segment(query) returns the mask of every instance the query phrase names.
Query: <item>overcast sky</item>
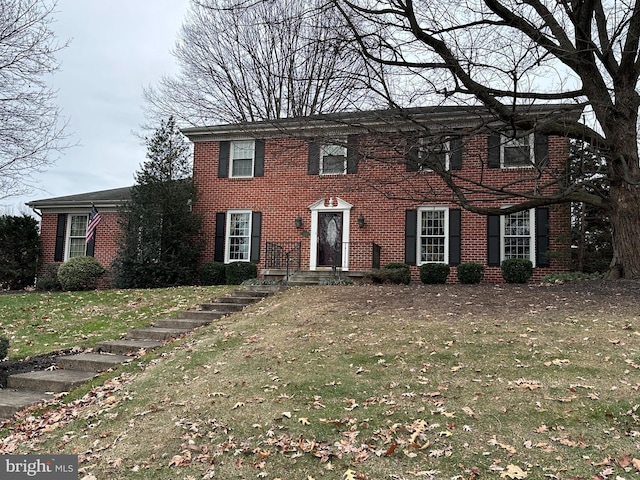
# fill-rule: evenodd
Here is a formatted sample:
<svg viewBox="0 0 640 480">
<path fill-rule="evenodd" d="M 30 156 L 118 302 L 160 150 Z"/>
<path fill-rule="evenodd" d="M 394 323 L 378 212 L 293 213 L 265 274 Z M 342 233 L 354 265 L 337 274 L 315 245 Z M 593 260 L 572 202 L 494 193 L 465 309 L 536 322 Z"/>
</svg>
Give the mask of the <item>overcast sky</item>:
<svg viewBox="0 0 640 480">
<path fill-rule="evenodd" d="M 18 214 L 31 212 L 23 203 L 34 200 L 127 186 L 134 184 L 134 175 L 145 158 L 146 148 L 132 133 L 141 131 L 140 126 L 144 123 L 142 87 L 156 84 L 162 75 L 176 73 L 177 67 L 170 53 L 187 10 L 188 0 L 58 0 L 58 12 L 53 27 L 60 41 L 71 39 L 70 46 L 58 54 L 63 66 L 53 77 L 53 87 L 58 90 L 58 103 L 69 122 L 70 142 L 80 144 L 68 150 L 47 171 L 35 176 L 40 189 L 29 195 L 0 200 L 0 213 Z"/>
</svg>

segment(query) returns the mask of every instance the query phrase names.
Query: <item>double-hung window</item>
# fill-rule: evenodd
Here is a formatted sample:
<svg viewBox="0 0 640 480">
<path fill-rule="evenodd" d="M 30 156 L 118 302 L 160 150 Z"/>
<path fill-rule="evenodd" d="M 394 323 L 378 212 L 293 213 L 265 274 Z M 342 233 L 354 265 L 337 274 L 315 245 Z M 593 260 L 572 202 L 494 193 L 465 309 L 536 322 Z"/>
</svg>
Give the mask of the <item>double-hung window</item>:
<svg viewBox="0 0 640 480">
<path fill-rule="evenodd" d="M 532 209 L 501 216 L 501 247 L 503 260 L 517 258 L 530 260 L 535 265 L 535 210 Z"/>
<path fill-rule="evenodd" d="M 430 142 L 429 139 L 423 138 L 422 137 L 419 149 L 418 158 L 419 163 L 418 167 L 419 171 L 432 171 L 437 168 L 440 169 L 449 170 L 450 166 L 450 142 L 434 143 Z"/>
<path fill-rule="evenodd" d="M 86 235 L 88 219 L 88 215 L 80 215 L 70 214 L 68 220 L 66 250 L 66 259 L 86 255 Z"/>
<path fill-rule="evenodd" d="M 449 243 L 448 234 L 449 230 L 448 219 L 448 208 L 444 207 L 424 207 L 418 210 L 418 241 L 419 263 L 449 263 L 448 252 Z"/>
<path fill-rule="evenodd" d="M 320 175 L 341 175 L 347 173 L 347 152 L 346 141 L 341 144 L 325 144 L 320 146 Z"/>
<path fill-rule="evenodd" d="M 517 134 L 514 136 L 501 135 L 501 168 L 510 168 L 529 167 L 533 166 L 534 160 L 534 134 L 525 134 L 519 135 Z"/>
<path fill-rule="evenodd" d="M 242 141 L 235 141 L 231 142 L 231 177 L 253 177 L 254 173 L 255 149 L 255 142 L 252 140 L 244 140 Z"/>
<path fill-rule="evenodd" d="M 227 236 L 226 262 L 241 261 L 250 261 L 251 233 L 251 211 L 228 211 L 226 224 L 227 228 L 226 236 Z"/>
</svg>

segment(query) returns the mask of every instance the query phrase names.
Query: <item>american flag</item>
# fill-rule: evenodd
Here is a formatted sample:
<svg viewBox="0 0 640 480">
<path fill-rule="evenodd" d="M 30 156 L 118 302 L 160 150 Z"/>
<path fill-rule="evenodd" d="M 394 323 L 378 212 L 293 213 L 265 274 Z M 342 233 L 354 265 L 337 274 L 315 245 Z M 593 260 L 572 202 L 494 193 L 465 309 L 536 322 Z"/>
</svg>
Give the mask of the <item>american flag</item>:
<svg viewBox="0 0 640 480">
<path fill-rule="evenodd" d="M 97 225 L 101 222 L 101 216 L 96 207 L 92 205 L 92 209 L 90 213 L 87 227 L 86 238 L 87 243 L 94 238 Z"/>
</svg>

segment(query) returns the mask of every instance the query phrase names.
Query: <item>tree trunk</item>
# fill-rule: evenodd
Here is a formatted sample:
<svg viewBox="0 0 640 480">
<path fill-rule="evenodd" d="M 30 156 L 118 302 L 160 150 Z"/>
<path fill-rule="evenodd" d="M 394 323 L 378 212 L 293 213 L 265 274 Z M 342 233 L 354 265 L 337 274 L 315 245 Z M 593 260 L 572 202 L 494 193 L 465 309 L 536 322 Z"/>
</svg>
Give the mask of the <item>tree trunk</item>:
<svg viewBox="0 0 640 480">
<path fill-rule="evenodd" d="M 612 227 L 613 257 L 611 264 L 611 271 L 609 276 L 630 279 L 640 279 L 640 187 L 625 183 L 611 187 L 611 205 L 612 209 L 610 219 Z"/>
</svg>

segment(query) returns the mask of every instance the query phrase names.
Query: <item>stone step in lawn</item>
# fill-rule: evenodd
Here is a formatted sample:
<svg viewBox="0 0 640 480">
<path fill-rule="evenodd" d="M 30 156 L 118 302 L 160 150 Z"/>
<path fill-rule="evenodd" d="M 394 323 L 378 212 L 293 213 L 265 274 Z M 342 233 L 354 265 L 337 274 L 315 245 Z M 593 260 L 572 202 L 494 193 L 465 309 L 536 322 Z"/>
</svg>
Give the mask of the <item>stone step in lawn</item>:
<svg viewBox="0 0 640 480">
<path fill-rule="evenodd" d="M 168 328 L 152 326 L 154 327 L 140 328 L 132 330 L 127 333 L 126 338 L 133 339 L 167 340 L 178 337 L 191 331 L 191 329 Z"/>
<path fill-rule="evenodd" d="M 53 394 L 36 391 L 26 390 L 0 389 L 0 418 L 8 418 L 12 416 L 17 412 L 29 406 L 34 405 L 53 398 Z"/>
<path fill-rule="evenodd" d="M 204 303 L 200 304 L 201 310 L 206 311 L 211 311 L 227 313 L 231 313 L 240 311 L 245 308 L 245 305 L 236 303 L 226 303 L 216 302 L 214 303 Z"/>
<path fill-rule="evenodd" d="M 117 366 L 124 363 L 131 361 L 133 357 L 129 356 L 103 353 L 83 353 L 75 355 L 69 355 L 57 357 L 56 362 L 58 366 L 64 369 L 91 372 L 101 372 Z"/>
<path fill-rule="evenodd" d="M 210 322 L 214 320 L 219 319 L 227 315 L 229 312 L 208 311 L 200 310 L 186 310 L 178 313 L 178 317 L 182 319 L 195 319 L 203 321 L 208 321 Z"/>
<path fill-rule="evenodd" d="M 198 319 L 178 318 L 170 319 L 159 319 L 152 322 L 154 327 L 163 328 L 172 328 L 193 329 L 210 324 L 213 321 L 206 319 Z"/>
<path fill-rule="evenodd" d="M 58 369 L 59 370 L 52 370 L 36 371 L 27 373 L 11 375 L 8 378 L 8 388 L 22 390 L 27 390 L 43 392 L 52 392 L 57 393 L 70 391 L 87 382 L 96 376 L 96 372 L 88 372 Z"/>
<path fill-rule="evenodd" d="M 245 306 L 255 303 L 263 298 L 262 297 L 254 296 L 238 296 L 230 295 L 216 299 L 216 303 L 226 303 L 239 304 Z"/>
<path fill-rule="evenodd" d="M 135 339 L 121 339 L 123 340 L 106 341 L 98 343 L 94 347 L 95 351 L 123 355 L 135 355 L 140 349 L 149 350 L 161 347 L 163 342 L 153 340 Z"/>
</svg>

